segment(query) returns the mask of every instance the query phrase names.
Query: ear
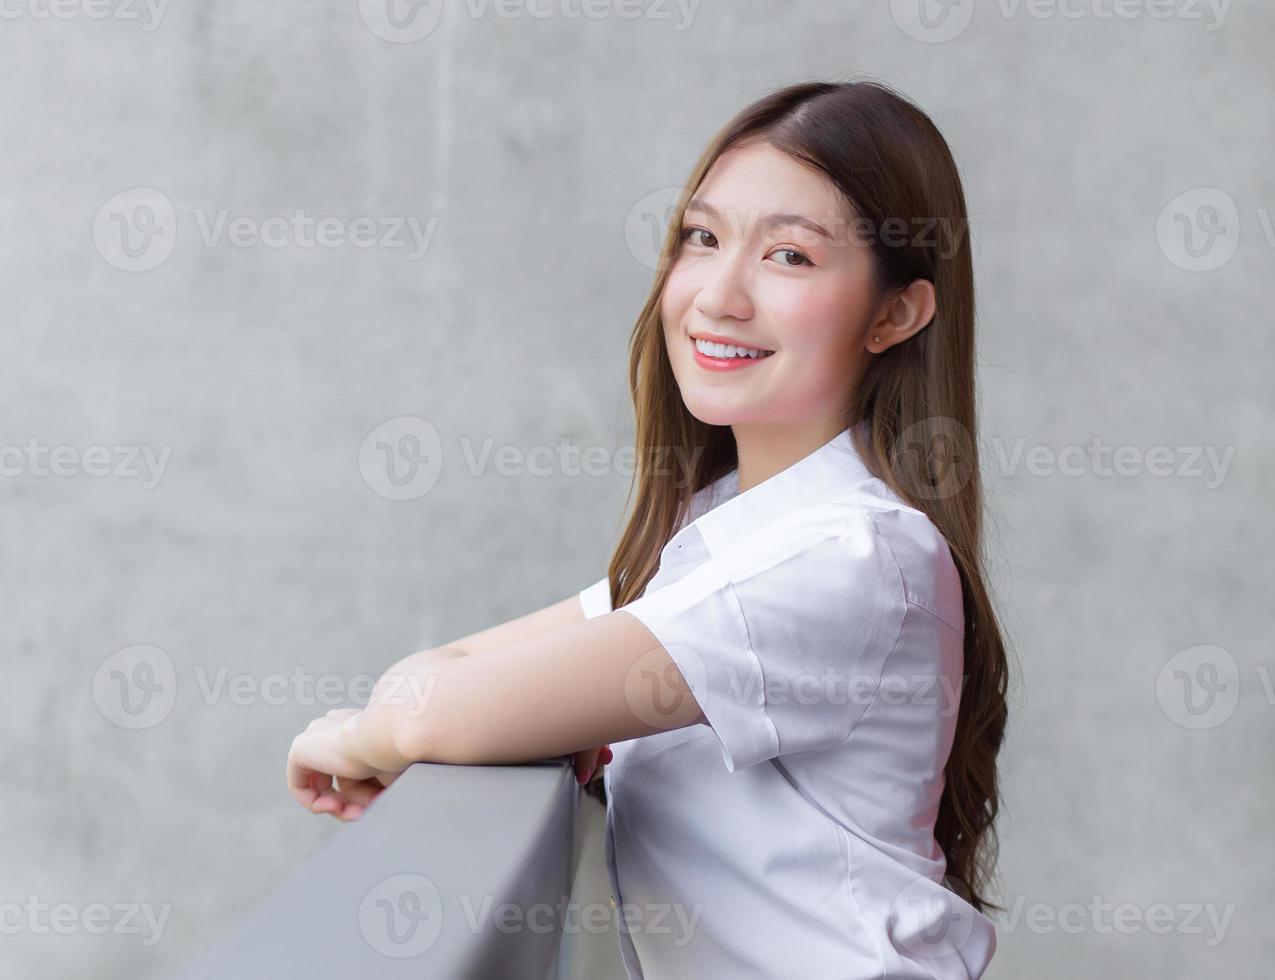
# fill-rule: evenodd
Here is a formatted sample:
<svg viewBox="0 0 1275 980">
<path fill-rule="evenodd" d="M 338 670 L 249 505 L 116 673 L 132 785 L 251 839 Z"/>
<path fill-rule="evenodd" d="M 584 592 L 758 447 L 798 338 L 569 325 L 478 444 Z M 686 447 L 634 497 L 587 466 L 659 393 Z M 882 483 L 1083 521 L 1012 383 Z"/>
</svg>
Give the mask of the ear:
<svg viewBox="0 0 1275 980">
<path fill-rule="evenodd" d="M 867 329 L 864 340 L 866 350 L 875 354 L 880 354 L 890 347 L 907 339 L 928 325 L 933 319 L 936 309 L 935 289 L 932 282 L 918 278 L 891 298 L 883 301 L 877 316 Z"/>
</svg>

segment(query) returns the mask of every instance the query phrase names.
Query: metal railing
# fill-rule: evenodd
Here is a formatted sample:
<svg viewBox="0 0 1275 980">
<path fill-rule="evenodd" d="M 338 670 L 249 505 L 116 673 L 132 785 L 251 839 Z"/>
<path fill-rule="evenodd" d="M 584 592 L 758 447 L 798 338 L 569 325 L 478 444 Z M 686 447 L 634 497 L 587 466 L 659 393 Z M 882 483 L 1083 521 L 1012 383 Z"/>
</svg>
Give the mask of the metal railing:
<svg viewBox="0 0 1275 980">
<path fill-rule="evenodd" d="M 437 980 L 558 980 L 567 976 L 574 937 L 563 930 L 562 911 L 570 899 L 581 793 L 568 756 L 514 767 L 414 764 L 382 794 L 357 822 L 342 825 L 249 915 L 183 970 L 174 980 L 283 980 L 287 978 L 405 978 Z"/>
</svg>

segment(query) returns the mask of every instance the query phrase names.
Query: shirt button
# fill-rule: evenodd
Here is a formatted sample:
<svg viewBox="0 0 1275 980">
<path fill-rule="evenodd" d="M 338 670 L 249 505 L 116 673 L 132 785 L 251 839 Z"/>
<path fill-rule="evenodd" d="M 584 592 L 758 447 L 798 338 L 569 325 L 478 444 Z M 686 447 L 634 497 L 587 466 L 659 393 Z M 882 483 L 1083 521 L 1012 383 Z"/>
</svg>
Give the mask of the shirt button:
<svg viewBox="0 0 1275 980">
<path fill-rule="evenodd" d="M 616 902 L 613 893 L 610 897 L 610 903 L 613 909 L 616 907 Z"/>
</svg>

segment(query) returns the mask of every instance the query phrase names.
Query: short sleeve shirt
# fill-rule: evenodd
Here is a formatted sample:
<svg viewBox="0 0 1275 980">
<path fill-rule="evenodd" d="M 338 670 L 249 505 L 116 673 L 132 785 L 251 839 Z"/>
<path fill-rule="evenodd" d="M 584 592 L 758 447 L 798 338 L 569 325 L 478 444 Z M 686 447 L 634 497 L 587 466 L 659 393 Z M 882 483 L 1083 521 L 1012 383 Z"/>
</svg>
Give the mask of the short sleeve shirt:
<svg viewBox="0 0 1275 980">
<path fill-rule="evenodd" d="M 808 456 L 741 494 L 735 469 L 696 494 L 686 520 L 662 550 L 659 568 L 642 595 L 622 608 L 645 624 L 678 667 L 704 714 L 705 722 L 619 743 L 604 775 L 608 798 L 606 858 L 617 914 L 622 958 L 630 979 L 793 977 L 854 980 L 886 977 L 977 978 L 996 949 L 995 925 L 943 882 L 946 860 L 933 835 L 955 725 L 963 663 L 963 605 L 959 574 L 943 537 L 924 513 L 904 503 L 857 457 L 848 428 Z M 579 594 L 587 617 L 611 611 L 606 577 Z"/>
</svg>

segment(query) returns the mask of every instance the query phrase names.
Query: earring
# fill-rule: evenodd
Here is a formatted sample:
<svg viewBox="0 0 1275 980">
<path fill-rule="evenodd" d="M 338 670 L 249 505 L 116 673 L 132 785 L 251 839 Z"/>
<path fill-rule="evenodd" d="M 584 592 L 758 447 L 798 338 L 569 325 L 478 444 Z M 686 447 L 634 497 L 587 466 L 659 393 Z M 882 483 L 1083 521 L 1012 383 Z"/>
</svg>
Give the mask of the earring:
<svg viewBox="0 0 1275 980">
<path fill-rule="evenodd" d="M 875 344 L 876 343 L 880 343 L 881 341 L 879 336 L 874 336 L 873 340 Z"/>
</svg>

